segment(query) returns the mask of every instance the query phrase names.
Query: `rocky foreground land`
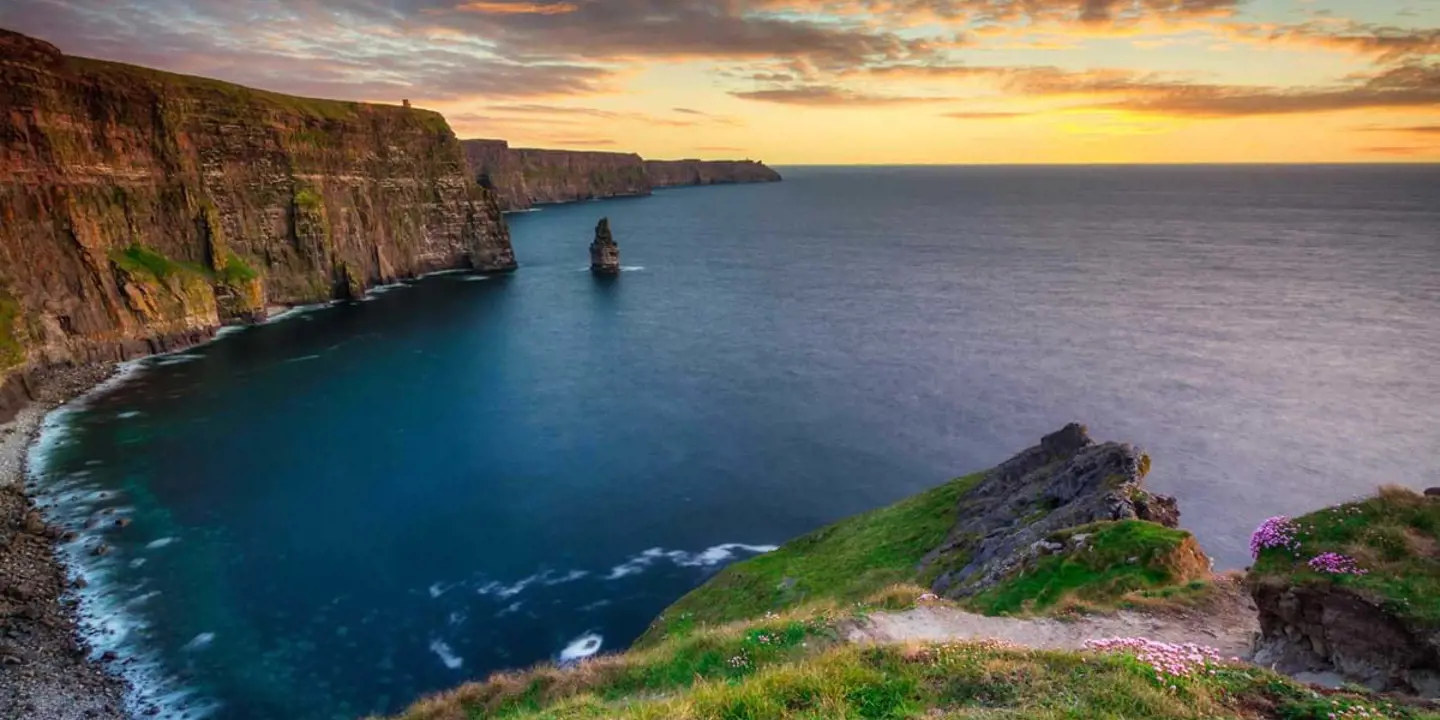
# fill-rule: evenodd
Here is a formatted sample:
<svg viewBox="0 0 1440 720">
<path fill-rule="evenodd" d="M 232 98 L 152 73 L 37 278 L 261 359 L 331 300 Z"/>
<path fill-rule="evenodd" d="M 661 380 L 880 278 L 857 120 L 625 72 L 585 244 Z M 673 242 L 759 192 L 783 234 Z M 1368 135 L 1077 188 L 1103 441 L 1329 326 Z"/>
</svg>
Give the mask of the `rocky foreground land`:
<svg viewBox="0 0 1440 720">
<path fill-rule="evenodd" d="M 1299 519 L 1273 518 L 1255 535 L 1256 566 L 1247 574 L 1215 575 L 1194 537 L 1178 528 L 1179 510 L 1172 499 L 1143 490 L 1151 458 L 1127 444 L 1093 442 L 1082 426 L 1070 425 L 994 469 L 958 479 L 894 505 L 841 521 L 725 570 L 666 610 L 630 650 L 563 668 L 548 666 L 501 674 L 421 701 L 403 714 L 404 720 L 619 718 L 1108 718 L 1440 719 L 1433 684 L 1440 633 L 1440 499 L 1400 488 Z"/>
<path fill-rule="evenodd" d="M 37 384 L 39 399 L 20 410 L 10 422 L 0 424 L 0 717 L 31 720 L 118 719 L 127 717 L 123 703 L 124 683 L 88 659 L 87 647 L 79 640 L 75 607 L 64 599 L 70 582 L 56 552 L 56 543 L 65 541 L 65 529 L 47 524 L 41 512 L 24 491 L 26 450 L 37 435 L 46 412 L 55 405 L 92 387 L 107 372 L 104 368 L 86 367 L 64 371 L 51 371 Z"/>
</svg>

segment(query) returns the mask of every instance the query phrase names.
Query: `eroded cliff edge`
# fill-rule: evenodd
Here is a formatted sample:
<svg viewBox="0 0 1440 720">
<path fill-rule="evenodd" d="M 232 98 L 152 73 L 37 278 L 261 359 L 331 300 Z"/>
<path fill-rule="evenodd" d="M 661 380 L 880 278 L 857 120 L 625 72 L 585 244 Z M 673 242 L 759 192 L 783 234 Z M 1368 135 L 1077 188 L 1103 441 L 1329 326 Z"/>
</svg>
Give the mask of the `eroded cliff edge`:
<svg viewBox="0 0 1440 720">
<path fill-rule="evenodd" d="M 706 161 L 694 159 L 681 160 L 645 160 L 646 171 L 654 188 L 715 185 L 724 184 L 776 182 L 783 180 L 779 173 L 759 161 L 746 160 L 740 161 Z"/>
<path fill-rule="evenodd" d="M 181 346 L 209 336 L 222 324 L 260 318 L 267 306 L 298 304 L 355 296 L 372 286 L 443 269 L 510 270 L 516 265 L 499 203 L 467 173 L 462 147 L 441 115 L 426 110 L 290 97 L 216 81 L 64 55 L 48 43 L 0 29 L 0 189 L 0 421 L 32 393 L 26 372 L 58 365 L 113 361 Z"/>
<path fill-rule="evenodd" d="M 504 140 L 472 139 L 462 141 L 470 172 L 480 185 L 494 191 L 506 211 L 523 210 L 538 205 L 595 199 L 651 195 L 654 188 L 781 181 L 780 173 L 756 161 L 713 161 L 695 160 L 661 161 L 645 160 L 633 153 L 513 148 Z"/>
</svg>

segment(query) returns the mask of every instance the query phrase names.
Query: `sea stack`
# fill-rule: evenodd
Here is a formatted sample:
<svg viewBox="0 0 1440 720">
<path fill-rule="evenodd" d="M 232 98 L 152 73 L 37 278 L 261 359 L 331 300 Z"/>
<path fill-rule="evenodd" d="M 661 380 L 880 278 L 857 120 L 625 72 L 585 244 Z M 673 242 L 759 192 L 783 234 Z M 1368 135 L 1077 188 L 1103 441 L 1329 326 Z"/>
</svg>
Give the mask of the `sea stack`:
<svg viewBox="0 0 1440 720">
<path fill-rule="evenodd" d="M 618 274 L 620 270 L 618 245 L 614 241 L 609 226 L 608 218 L 602 218 L 597 225 L 595 233 L 595 238 L 590 247 L 591 271 L 597 274 L 613 275 Z"/>
</svg>

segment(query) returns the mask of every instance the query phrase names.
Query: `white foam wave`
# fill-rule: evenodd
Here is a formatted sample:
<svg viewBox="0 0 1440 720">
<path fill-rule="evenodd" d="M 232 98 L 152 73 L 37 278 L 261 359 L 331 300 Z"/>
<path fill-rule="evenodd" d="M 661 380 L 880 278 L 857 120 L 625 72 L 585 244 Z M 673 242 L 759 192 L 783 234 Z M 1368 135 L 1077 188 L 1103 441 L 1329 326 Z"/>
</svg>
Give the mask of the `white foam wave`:
<svg viewBox="0 0 1440 720">
<path fill-rule="evenodd" d="M 457 611 L 453 611 L 448 615 L 447 620 L 448 624 L 452 626 L 457 626 L 464 623 L 467 617 L 464 613 Z"/>
<path fill-rule="evenodd" d="M 144 413 L 140 411 L 127 411 L 116 414 L 117 419 L 131 419 L 142 416 Z"/>
<path fill-rule="evenodd" d="M 170 354 L 158 355 L 147 358 L 148 365 L 159 367 L 163 367 L 182 364 L 198 360 L 203 359 L 203 355 L 188 353 L 172 353 Z"/>
<path fill-rule="evenodd" d="M 317 303 L 311 304 L 294 306 L 275 313 L 267 317 L 261 324 L 267 325 L 293 318 L 318 310 L 329 307 L 332 303 Z"/>
<path fill-rule="evenodd" d="M 526 588 L 540 579 L 538 575 L 525 578 L 513 584 L 507 585 L 493 581 L 477 588 L 476 592 L 481 595 L 492 595 L 500 599 L 507 599 L 523 592 Z"/>
<path fill-rule="evenodd" d="M 155 591 L 143 592 L 146 582 L 122 585 L 116 583 L 116 572 L 126 564 L 138 568 L 146 563 L 143 557 L 127 558 L 124 548 L 115 548 L 104 556 L 91 555 L 91 549 L 113 524 L 104 517 L 94 527 L 82 532 L 78 540 L 57 546 L 70 573 L 88 580 L 85 587 L 70 591 L 79 601 L 80 630 L 96 659 L 111 651 L 123 659 L 115 665 L 128 682 L 125 704 L 130 715 L 140 717 L 150 712 L 161 717 L 185 717 L 197 720 L 213 713 L 219 706 L 211 699 L 201 696 L 181 678 L 172 674 L 156 649 L 145 641 L 152 632 L 140 607 L 159 594 Z M 63 526 L 80 526 L 92 519 L 99 504 L 119 513 L 126 509 L 112 504 L 118 499 L 114 491 L 99 487 L 89 471 L 60 474 L 54 466 L 55 451 L 73 442 L 73 416 L 96 398 L 146 369 L 141 360 L 120 365 L 116 373 L 89 393 L 51 412 L 45 419 L 40 434 L 27 455 L 27 473 L 38 485 L 37 497 L 51 521 Z"/>
<path fill-rule="evenodd" d="M 776 550 L 777 546 L 767 545 L 752 545 L 740 543 L 727 543 L 708 548 L 697 553 L 657 548 L 648 549 L 619 565 L 613 567 L 605 579 L 614 580 L 641 573 L 657 562 L 665 560 L 679 567 L 709 567 L 730 561 L 741 553 L 760 554 Z"/>
<path fill-rule="evenodd" d="M 439 582 L 431 584 L 427 589 L 429 594 L 432 599 L 437 599 L 450 589 Z"/>
<path fill-rule="evenodd" d="M 196 636 L 183 647 L 183 650 L 191 652 L 203 649 L 211 644 L 215 638 L 215 634 L 210 632 L 203 632 Z"/>
<path fill-rule="evenodd" d="M 473 275 L 463 279 L 464 282 L 475 282 L 486 281 L 492 279 L 488 276 L 482 275 Z"/>
<path fill-rule="evenodd" d="M 533 585 L 553 586 L 571 582 L 587 577 L 590 573 L 586 571 L 574 570 L 561 574 L 548 570 L 522 579 L 511 584 L 507 584 L 496 581 L 488 582 L 475 589 L 477 594 L 491 596 L 501 599 L 507 599 L 519 594 Z"/>
<path fill-rule="evenodd" d="M 497 613 L 495 615 L 496 618 L 504 617 L 519 611 L 522 606 L 521 601 L 516 601 L 507 606 Z"/>
<path fill-rule="evenodd" d="M 179 542 L 179 539 L 174 537 L 164 537 L 147 543 L 146 548 L 152 550 L 163 548 L 175 542 Z"/>
<path fill-rule="evenodd" d="M 625 272 L 636 272 L 645 270 L 645 266 L 621 266 L 621 270 Z"/>
<path fill-rule="evenodd" d="M 463 667 L 463 659 L 454 653 L 450 646 L 441 639 L 433 639 L 428 648 L 437 655 L 446 667 L 453 670 Z"/>
<path fill-rule="evenodd" d="M 289 364 L 307 362 L 317 360 L 321 358 L 321 355 L 306 355 L 308 356 L 299 357 L 286 360 L 281 364 Z"/>
<path fill-rule="evenodd" d="M 573 663 L 596 654 L 603 645 L 603 636 L 593 633 L 587 633 L 569 643 L 560 653 L 559 658 L 562 663 Z"/>
<path fill-rule="evenodd" d="M 572 582 L 584 578 L 590 574 L 585 571 L 576 570 L 559 577 L 547 577 L 542 574 L 542 581 L 547 586 L 552 586 Z"/>
</svg>

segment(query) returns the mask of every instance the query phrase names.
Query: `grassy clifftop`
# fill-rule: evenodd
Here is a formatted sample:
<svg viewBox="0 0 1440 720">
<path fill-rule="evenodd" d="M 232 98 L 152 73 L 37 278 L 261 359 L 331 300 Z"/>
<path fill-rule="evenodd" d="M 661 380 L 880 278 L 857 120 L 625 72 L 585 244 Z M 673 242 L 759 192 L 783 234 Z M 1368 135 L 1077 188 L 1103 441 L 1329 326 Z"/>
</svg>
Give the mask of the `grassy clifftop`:
<svg viewBox="0 0 1440 720">
<path fill-rule="evenodd" d="M 1320 510 L 1283 523 L 1290 529 L 1276 531 L 1284 536 L 1261 541 L 1251 575 L 1253 585 L 1279 584 L 1291 587 L 1339 587 L 1367 596 L 1403 620 L 1427 631 L 1440 630 L 1440 499 L 1428 498 L 1402 488 L 1387 488 L 1373 497 Z"/>
<path fill-rule="evenodd" d="M 954 524 L 959 498 L 981 480 L 981 473 L 954 480 L 893 505 L 847 519 L 791 541 L 779 549 L 730 566 L 668 608 L 637 644 L 647 645 L 664 636 L 683 633 L 696 626 L 718 625 L 822 601 L 855 602 L 894 584 L 923 582 L 916 569 L 924 556 L 943 541 Z"/>
</svg>

